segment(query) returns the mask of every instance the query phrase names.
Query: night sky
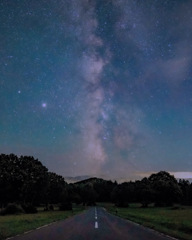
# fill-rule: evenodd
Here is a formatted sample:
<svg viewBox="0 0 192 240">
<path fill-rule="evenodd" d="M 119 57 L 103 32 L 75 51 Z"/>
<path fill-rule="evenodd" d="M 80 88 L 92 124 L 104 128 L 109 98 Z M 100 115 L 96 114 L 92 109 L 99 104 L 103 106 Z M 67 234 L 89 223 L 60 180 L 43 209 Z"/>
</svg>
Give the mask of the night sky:
<svg viewBox="0 0 192 240">
<path fill-rule="evenodd" d="M 0 0 L 0 153 L 23 155 L 31 155 L 40 160 L 48 169 L 64 176 L 78 176 L 85 175 L 116 179 L 124 178 L 129 179 L 137 179 L 150 173 L 165 170 L 183 177 L 192 176 L 192 0 L 186 0 L 32 0 Z"/>
</svg>

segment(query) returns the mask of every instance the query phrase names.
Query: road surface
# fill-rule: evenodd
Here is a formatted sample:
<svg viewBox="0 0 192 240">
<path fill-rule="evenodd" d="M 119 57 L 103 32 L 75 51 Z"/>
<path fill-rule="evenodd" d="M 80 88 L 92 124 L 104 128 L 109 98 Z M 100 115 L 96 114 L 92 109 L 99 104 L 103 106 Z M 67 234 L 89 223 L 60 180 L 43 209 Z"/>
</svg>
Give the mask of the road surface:
<svg viewBox="0 0 192 240">
<path fill-rule="evenodd" d="M 112 215 L 108 213 L 102 208 L 97 207 L 93 207 L 87 211 L 78 215 L 59 222 L 54 223 L 48 226 L 40 228 L 16 237 L 10 238 L 12 240 L 170 240 L 170 238 L 136 224 L 133 223 Z"/>
</svg>

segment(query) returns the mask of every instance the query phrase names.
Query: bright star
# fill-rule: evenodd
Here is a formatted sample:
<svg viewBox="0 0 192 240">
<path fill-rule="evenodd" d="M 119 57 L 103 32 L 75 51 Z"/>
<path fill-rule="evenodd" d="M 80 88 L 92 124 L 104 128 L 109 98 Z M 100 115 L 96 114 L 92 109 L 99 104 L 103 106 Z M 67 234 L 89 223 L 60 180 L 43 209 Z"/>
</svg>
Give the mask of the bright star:
<svg viewBox="0 0 192 240">
<path fill-rule="evenodd" d="M 42 103 L 42 107 L 45 108 L 47 107 L 47 104 L 46 103 Z"/>
</svg>

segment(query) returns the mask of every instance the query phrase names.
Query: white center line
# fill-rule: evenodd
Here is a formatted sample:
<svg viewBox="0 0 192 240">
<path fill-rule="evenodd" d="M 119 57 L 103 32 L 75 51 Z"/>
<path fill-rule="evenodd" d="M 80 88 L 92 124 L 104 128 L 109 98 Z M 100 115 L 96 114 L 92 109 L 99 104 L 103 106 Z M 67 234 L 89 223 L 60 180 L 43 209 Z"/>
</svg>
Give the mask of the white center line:
<svg viewBox="0 0 192 240">
<path fill-rule="evenodd" d="M 97 221 L 97 210 L 95 206 L 95 218 Z M 99 228 L 98 227 L 98 223 L 99 222 L 95 221 L 95 229 Z"/>
<path fill-rule="evenodd" d="M 95 222 L 95 227 L 97 230 L 98 226 L 98 222 Z"/>
</svg>

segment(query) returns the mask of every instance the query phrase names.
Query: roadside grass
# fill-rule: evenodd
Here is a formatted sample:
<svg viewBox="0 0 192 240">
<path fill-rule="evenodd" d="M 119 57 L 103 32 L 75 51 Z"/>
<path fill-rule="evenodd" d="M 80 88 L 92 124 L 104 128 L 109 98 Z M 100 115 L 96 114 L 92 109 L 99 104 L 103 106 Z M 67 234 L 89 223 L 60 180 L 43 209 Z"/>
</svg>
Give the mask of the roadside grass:
<svg viewBox="0 0 192 240">
<path fill-rule="evenodd" d="M 177 238 L 185 240 L 192 240 L 192 207 L 180 206 L 159 208 L 151 206 L 147 208 L 141 208 L 141 204 L 131 204 L 129 208 L 118 208 L 114 207 L 114 204 L 109 203 L 107 204 L 102 204 L 102 206 L 106 208 L 112 214 L 116 215 L 116 209 L 118 216 L 138 223 L 142 225 L 158 231 Z"/>
<path fill-rule="evenodd" d="M 75 206 L 74 208 L 73 206 L 73 211 L 58 211 L 56 208 L 55 211 L 43 211 L 42 209 L 38 209 L 38 213 L 34 214 L 24 214 L 12 215 L 0 216 L 0 240 L 3 240 L 9 237 L 24 233 L 24 232 L 32 230 L 44 225 L 55 222 L 56 221 L 63 220 L 69 217 L 77 214 L 85 210 L 85 208 L 81 206 Z"/>
</svg>

